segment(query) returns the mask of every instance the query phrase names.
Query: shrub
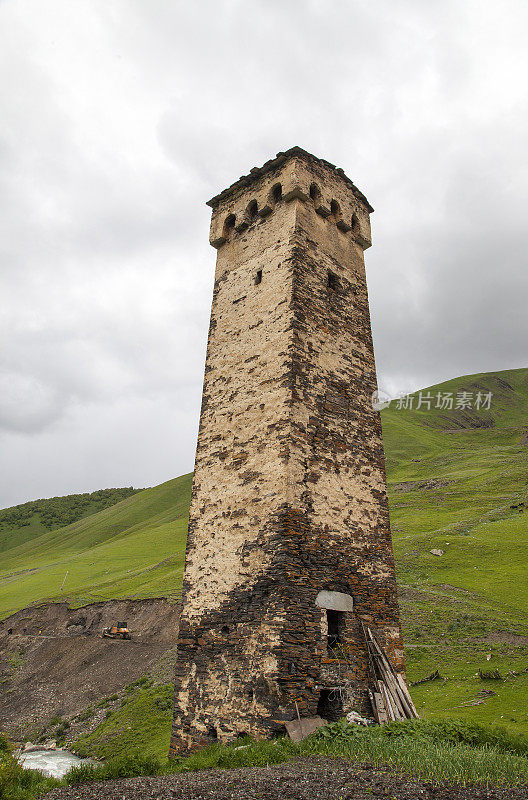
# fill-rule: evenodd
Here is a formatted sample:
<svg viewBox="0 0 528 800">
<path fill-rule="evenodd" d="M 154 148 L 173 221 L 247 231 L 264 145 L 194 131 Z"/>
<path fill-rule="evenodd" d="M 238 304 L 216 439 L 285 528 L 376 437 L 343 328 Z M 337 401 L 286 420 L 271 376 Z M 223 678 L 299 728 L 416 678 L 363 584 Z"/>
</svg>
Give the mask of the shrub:
<svg viewBox="0 0 528 800">
<path fill-rule="evenodd" d="M 154 700 L 154 705 L 162 711 L 167 711 L 171 710 L 173 706 L 173 702 L 171 698 L 163 697 L 159 697 Z"/>
</svg>

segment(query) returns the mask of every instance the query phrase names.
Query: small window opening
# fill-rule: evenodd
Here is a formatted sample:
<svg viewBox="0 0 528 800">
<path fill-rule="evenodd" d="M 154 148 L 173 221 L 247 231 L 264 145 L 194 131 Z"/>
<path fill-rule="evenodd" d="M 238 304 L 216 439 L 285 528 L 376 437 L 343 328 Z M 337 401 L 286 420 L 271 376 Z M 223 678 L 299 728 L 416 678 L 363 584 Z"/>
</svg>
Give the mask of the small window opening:
<svg viewBox="0 0 528 800">
<path fill-rule="evenodd" d="M 342 641 L 341 635 L 344 612 L 328 609 L 326 610 L 327 622 L 327 627 L 328 631 L 327 636 L 327 648 L 329 651 L 335 649 Z"/>
<path fill-rule="evenodd" d="M 321 192 L 317 184 L 313 183 L 310 185 L 310 189 L 309 191 L 310 197 L 315 204 L 319 204 L 321 196 Z"/>
<path fill-rule="evenodd" d="M 221 629 L 221 632 L 224 634 L 228 634 L 230 630 L 228 625 L 223 625 Z"/>
<path fill-rule="evenodd" d="M 256 273 L 254 282 L 256 286 L 262 282 L 262 270 L 258 270 Z"/>
<path fill-rule="evenodd" d="M 356 213 L 353 213 L 351 219 L 351 228 L 353 233 L 356 233 L 358 229 L 359 225 L 359 221 Z"/>
<path fill-rule="evenodd" d="M 282 199 L 282 185 L 279 183 L 273 186 L 271 194 L 273 202 L 276 203 L 280 202 Z"/>
<path fill-rule="evenodd" d="M 258 214 L 258 205 L 256 200 L 252 200 L 248 206 L 247 211 L 247 220 L 251 221 L 255 220 Z"/>
<path fill-rule="evenodd" d="M 339 204 L 336 200 L 332 200 L 331 203 L 330 208 L 332 216 L 336 219 L 336 220 L 340 218 L 341 214 L 341 212 Z"/>
<path fill-rule="evenodd" d="M 336 688 L 332 689 L 321 689 L 317 709 L 317 715 L 331 722 L 337 721 L 343 716 L 343 707 L 342 694 L 340 688 Z"/>
<path fill-rule="evenodd" d="M 227 238 L 235 227 L 236 218 L 234 214 L 229 214 L 224 223 L 224 236 Z"/>
<path fill-rule="evenodd" d="M 328 270 L 327 281 L 327 287 L 334 291 L 338 291 L 339 287 L 339 281 L 338 276 L 334 273 Z"/>
</svg>

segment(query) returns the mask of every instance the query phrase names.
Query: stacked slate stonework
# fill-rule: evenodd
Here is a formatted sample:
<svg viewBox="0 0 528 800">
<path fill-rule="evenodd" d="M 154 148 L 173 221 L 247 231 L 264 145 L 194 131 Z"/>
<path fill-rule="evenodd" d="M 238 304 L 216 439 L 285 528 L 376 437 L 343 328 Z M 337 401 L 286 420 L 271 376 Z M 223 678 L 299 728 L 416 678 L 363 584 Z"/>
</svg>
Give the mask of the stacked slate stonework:
<svg viewBox="0 0 528 800">
<path fill-rule="evenodd" d="M 372 717 L 368 694 L 369 667 L 364 625 L 374 631 L 396 673 L 404 669 L 388 511 L 380 419 L 371 402 L 376 383 L 363 252 L 371 244 L 368 201 L 340 169 L 295 147 L 242 178 L 212 200 L 211 243 L 218 252 L 190 517 L 177 662 L 172 752 L 181 752 L 217 739 L 227 742 L 244 733 L 268 737 L 284 731 L 284 721 L 317 715 L 332 720 L 352 710 Z"/>
</svg>

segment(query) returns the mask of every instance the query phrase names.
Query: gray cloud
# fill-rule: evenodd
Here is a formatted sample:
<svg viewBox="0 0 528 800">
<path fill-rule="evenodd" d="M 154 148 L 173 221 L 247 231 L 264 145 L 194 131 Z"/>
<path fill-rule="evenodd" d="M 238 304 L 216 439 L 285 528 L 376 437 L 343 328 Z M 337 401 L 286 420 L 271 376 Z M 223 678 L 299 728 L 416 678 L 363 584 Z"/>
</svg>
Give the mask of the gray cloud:
<svg viewBox="0 0 528 800">
<path fill-rule="evenodd" d="M 207 245 L 209 213 L 203 201 L 276 152 L 296 143 L 342 166 L 374 204 L 374 246 L 366 254 L 379 383 L 391 392 L 417 388 L 458 374 L 526 365 L 526 235 L 524 220 L 528 187 L 524 155 L 527 113 L 524 83 L 528 59 L 524 39 L 528 8 L 517 0 L 497 4 L 455 0 L 439 3 L 346 0 L 182 2 L 129 0 L 54 0 L 44 6 L 37 0 L 8 0 L 0 5 L 3 113 L 0 131 L 0 278 L 3 304 L 0 314 L 0 441 L 3 477 L 0 506 L 36 497 L 117 485 L 150 485 L 192 468 L 215 254 Z"/>
</svg>

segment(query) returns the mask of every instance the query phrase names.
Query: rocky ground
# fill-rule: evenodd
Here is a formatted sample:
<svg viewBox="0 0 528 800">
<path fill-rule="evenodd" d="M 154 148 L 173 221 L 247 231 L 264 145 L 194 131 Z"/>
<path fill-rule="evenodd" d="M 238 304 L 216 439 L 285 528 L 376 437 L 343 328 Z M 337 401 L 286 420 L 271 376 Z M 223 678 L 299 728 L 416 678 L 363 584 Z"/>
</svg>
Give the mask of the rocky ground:
<svg viewBox="0 0 528 800">
<path fill-rule="evenodd" d="M 42 724 L 54 717 L 72 717 L 103 698 L 113 696 L 154 668 L 176 644 L 180 607 L 163 599 L 100 602 L 71 610 L 66 603 L 49 603 L 24 609 L 0 622 L 0 714 L 1 728 L 17 738 L 26 736 L 33 726 Z M 101 637 L 102 628 L 125 620 L 132 632 L 132 641 L 116 640 Z"/>
<path fill-rule="evenodd" d="M 174 800 L 317 800 L 371 800 L 375 797 L 397 800 L 521 800 L 528 798 L 528 787 L 519 789 L 505 789 L 478 787 L 435 786 L 429 783 L 395 776 L 388 771 L 374 769 L 368 765 L 353 766 L 347 761 L 316 758 L 296 760 L 288 763 L 266 767 L 229 770 L 211 770 L 168 776 L 138 778 L 81 785 L 57 790 L 46 795 L 46 800 Z"/>
</svg>

